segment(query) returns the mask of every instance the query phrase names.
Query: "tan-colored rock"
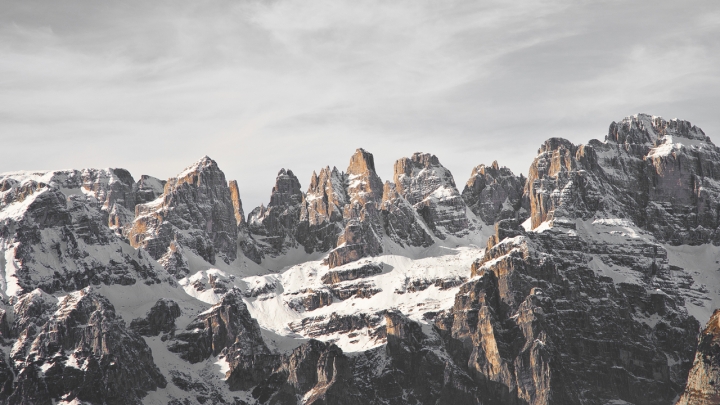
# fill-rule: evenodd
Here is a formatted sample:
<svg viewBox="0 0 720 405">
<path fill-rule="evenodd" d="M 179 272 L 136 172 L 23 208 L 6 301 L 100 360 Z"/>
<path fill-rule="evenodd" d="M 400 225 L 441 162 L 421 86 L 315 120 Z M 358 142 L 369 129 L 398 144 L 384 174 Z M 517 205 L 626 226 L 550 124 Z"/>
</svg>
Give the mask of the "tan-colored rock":
<svg viewBox="0 0 720 405">
<path fill-rule="evenodd" d="M 720 403 L 720 309 L 717 308 L 708 322 L 704 330 L 700 333 L 698 346 L 693 366 L 689 373 L 686 387 L 677 404 L 678 405 L 708 405 Z"/>
<path fill-rule="evenodd" d="M 236 219 L 237 224 L 240 225 L 245 223 L 245 218 L 243 210 L 242 203 L 240 196 L 238 185 L 236 180 L 231 180 L 229 183 L 230 195 L 234 210 L 234 215 Z"/>
<path fill-rule="evenodd" d="M 343 219 L 347 221 L 343 233 L 338 237 L 337 246 L 328 256 L 327 263 L 331 268 L 351 262 L 363 257 L 379 255 L 382 251 L 382 236 L 384 232 L 380 210 L 383 192 L 383 183 L 375 171 L 373 154 L 358 148 L 350 161 L 347 172 L 347 189 L 348 203 L 344 208 Z"/>
</svg>

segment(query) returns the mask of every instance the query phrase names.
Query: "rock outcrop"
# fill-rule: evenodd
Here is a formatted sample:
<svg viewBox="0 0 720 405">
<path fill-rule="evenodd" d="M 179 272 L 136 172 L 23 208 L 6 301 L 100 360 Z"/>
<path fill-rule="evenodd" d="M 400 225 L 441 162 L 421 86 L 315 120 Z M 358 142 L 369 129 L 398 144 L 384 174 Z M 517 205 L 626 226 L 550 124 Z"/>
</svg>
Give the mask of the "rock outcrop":
<svg viewBox="0 0 720 405">
<path fill-rule="evenodd" d="M 676 405 L 707 405 L 720 403 L 720 308 L 713 313 L 704 330 L 700 333 L 699 340 L 693 366 L 689 373 L 687 383 L 684 391 Z"/>
<path fill-rule="evenodd" d="M 685 121 L 676 120 L 666 121 L 661 118 L 640 114 L 611 124 L 605 143 L 593 139 L 586 145 L 577 146 L 564 139 L 554 138 L 547 141 L 541 146 L 538 156 L 530 168 L 525 194 L 529 201 L 530 213 L 533 229 L 546 221 L 563 221 L 602 215 L 629 219 L 639 226 L 650 231 L 659 241 L 678 244 L 720 243 L 720 221 L 718 200 L 720 196 L 719 173 L 720 151 L 700 129 Z"/>
<path fill-rule="evenodd" d="M 362 257 L 379 255 L 382 251 L 382 237 L 384 230 L 380 209 L 383 193 L 383 184 L 375 170 L 373 154 L 359 148 L 351 158 L 347 171 L 347 190 L 348 202 L 344 207 L 343 217 L 346 222 L 344 231 L 338 238 L 337 247 L 330 252 L 327 261 L 328 265 L 332 268 L 357 260 Z"/>
<path fill-rule="evenodd" d="M 130 325 L 130 329 L 135 331 L 142 336 L 156 336 L 161 333 L 170 334 L 174 333 L 175 327 L 175 321 L 181 314 L 180 308 L 175 301 L 168 299 L 159 299 L 156 303 L 149 311 L 145 318 L 138 318 L 133 320 Z"/>
<path fill-rule="evenodd" d="M 431 233 L 429 229 L 413 206 L 403 197 L 397 192 L 395 184 L 386 181 L 384 187 L 383 198 L 381 208 L 381 212 L 386 235 L 393 241 L 401 246 L 418 246 L 427 247 L 434 243 Z"/>
<path fill-rule="evenodd" d="M 344 223 L 343 211 L 348 202 L 348 197 L 346 193 L 346 176 L 335 168 L 324 167 L 318 176 L 314 171 L 308 189 L 304 197 L 297 236 L 298 241 L 303 245 L 308 253 L 315 251 L 325 252 L 336 247 L 338 235 L 342 232 Z"/>
<path fill-rule="evenodd" d="M 212 159 L 206 156 L 166 183 L 162 197 L 149 203 L 136 205 L 136 218 L 128 234 L 128 238 L 133 247 L 145 249 L 154 259 L 177 267 L 178 260 L 170 257 L 177 255 L 178 251 L 173 244 L 182 246 L 212 264 L 218 258 L 228 263 L 236 258 L 238 229 L 235 209 L 228 184 L 223 173 Z M 179 278 L 185 274 L 176 274 Z"/>
<path fill-rule="evenodd" d="M 220 301 L 209 310 L 200 315 L 189 324 L 185 331 L 177 332 L 168 350 L 177 353 L 183 359 L 193 363 L 201 362 L 211 356 L 220 356 L 227 362 L 229 368 L 226 374 L 226 379 L 231 390 L 247 390 L 269 375 L 277 361 L 277 356 L 273 355 L 263 341 L 257 321 L 251 317 L 242 299 L 242 293 L 235 288 L 225 294 Z"/>
<path fill-rule="evenodd" d="M 142 338 L 125 328 L 125 324 L 115 313 L 113 306 L 103 297 L 86 288 L 68 295 L 54 307 L 41 291 L 34 293 L 16 307 L 17 317 L 24 320 L 15 325 L 19 328 L 25 327 L 24 322 L 33 322 L 25 330 L 19 329 L 20 337 L 10 354 L 13 364 L 15 379 L 12 386 L 12 394 L 7 396 L 7 404 L 51 404 L 61 398 L 66 401 L 76 400 L 90 403 L 139 404 L 147 392 L 166 387 L 166 380 L 153 362 L 152 353 Z"/>
<path fill-rule="evenodd" d="M 369 263 L 355 268 L 348 268 L 341 270 L 333 270 L 329 271 L 320 278 L 324 284 L 336 284 L 344 281 L 353 280 L 381 273 L 383 269 L 382 265 L 378 265 L 373 263 Z"/>
<path fill-rule="evenodd" d="M 281 169 L 277 176 L 275 185 L 272 190 L 270 201 L 266 207 L 262 205 L 254 209 L 248 216 L 248 227 L 263 254 L 274 257 L 287 252 L 291 248 L 298 247 L 296 235 L 300 217 L 301 205 L 303 198 L 299 181 L 291 170 Z"/>
<path fill-rule="evenodd" d="M 514 218 L 524 222 L 528 214 L 526 209 L 522 207 L 523 199 L 523 191 L 526 180 L 523 175 L 515 176 L 507 167 L 500 167 L 496 160 L 490 166 L 480 165 L 474 168 L 462 192 L 463 199 L 472 212 L 479 217 L 487 224 L 491 225 L 500 220 Z"/>
<path fill-rule="evenodd" d="M 290 355 L 284 357 L 281 366 L 267 379 L 253 389 L 252 395 L 259 403 L 278 405 L 282 404 L 299 403 L 301 397 L 304 404 L 361 404 L 365 403 L 361 394 L 354 384 L 354 377 L 352 373 L 351 360 L 336 346 L 315 340 L 311 340 L 295 349 Z"/>
<path fill-rule="evenodd" d="M 471 226 L 466 213 L 467 207 L 456 187 L 453 177 L 449 170 L 442 166 L 436 156 L 425 153 L 414 153 L 412 157 L 399 159 L 394 166 L 394 180 L 397 192 L 401 195 L 415 208 L 429 228 L 433 231 L 436 237 L 444 240 L 448 235 L 459 236 L 465 236 Z"/>
</svg>

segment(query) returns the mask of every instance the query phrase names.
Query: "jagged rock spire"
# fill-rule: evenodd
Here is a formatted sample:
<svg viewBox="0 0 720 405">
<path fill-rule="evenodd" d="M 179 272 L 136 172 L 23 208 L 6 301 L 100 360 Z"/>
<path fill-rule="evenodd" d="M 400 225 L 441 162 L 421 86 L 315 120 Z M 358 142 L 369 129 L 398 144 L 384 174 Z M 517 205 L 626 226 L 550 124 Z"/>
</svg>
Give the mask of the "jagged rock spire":
<svg viewBox="0 0 720 405">
<path fill-rule="evenodd" d="M 301 205 L 303 198 L 299 181 L 292 171 L 283 168 L 278 173 L 275 184 L 272 190 L 269 203 L 266 207 L 262 205 L 254 209 L 248 216 L 248 227 L 254 239 L 258 242 L 257 246 L 264 255 L 276 256 L 285 252 L 290 248 L 298 246 L 295 236 L 300 218 Z"/>
<path fill-rule="evenodd" d="M 351 158 L 347 171 L 347 194 L 350 201 L 345 205 L 343 218 L 346 222 L 345 229 L 338 239 L 337 248 L 330 252 L 327 261 L 330 267 L 339 266 L 366 256 L 373 256 L 382 252 L 382 236 L 383 232 L 382 219 L 378 208 L 382 201 L 383 189 L 382 181 L 375 171 L 374 159 L 372 154 L 359 147 Z"/>
</svg>

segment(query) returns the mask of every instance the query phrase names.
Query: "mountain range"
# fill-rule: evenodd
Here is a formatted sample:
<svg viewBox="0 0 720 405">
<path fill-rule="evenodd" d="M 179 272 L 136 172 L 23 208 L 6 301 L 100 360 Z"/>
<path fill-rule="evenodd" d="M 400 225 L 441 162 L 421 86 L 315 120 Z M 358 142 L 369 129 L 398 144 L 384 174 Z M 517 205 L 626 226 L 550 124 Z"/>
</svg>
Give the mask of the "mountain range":
<svg viewBox="0 0 720 405">
<path fill-rule="evenodd" d="M 305 190 L 291 169 L 280 169 L 268 202 L 245 213 L 238 182 L 227 179 L 215 160 L 205 156 L 166 181 L 145 174 L 137 178 L 120 168 L 2 173 L 0 181 L 0 404 L 500 404 L 523 405 L 572 404 L 720 404 L 720 281 L 720 150 L 701 129 L 685 121 L 638 114 L 611 124 L 605 139 L 578 145 L 557 137 L 543 141 L 525 176 L 494 163 L 477 165 L 462 186 L 434 154 L 418 152 L 395 161 L 392 179 L 384 181 L 377 174 L 372 153 L 357 148 L 345 170 L 323 166 L 313 173 Z"/>
</svg>

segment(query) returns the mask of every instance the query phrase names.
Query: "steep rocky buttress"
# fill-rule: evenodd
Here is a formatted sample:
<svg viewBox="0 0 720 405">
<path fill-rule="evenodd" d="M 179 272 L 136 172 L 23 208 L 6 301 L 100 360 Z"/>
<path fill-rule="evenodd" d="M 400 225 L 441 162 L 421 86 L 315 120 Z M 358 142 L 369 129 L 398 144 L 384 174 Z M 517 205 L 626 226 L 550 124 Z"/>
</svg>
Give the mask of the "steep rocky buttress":
<svg viewBox="0 0 720 405">
<path fill-rule="evenodd" d="M 165 182 L 145 174 L 136 181 L 126 169 L 99 169 L 0 173 L 0 404 L 255 404 L 491 404 L 496 405 L 716 404 L 720 396 L 720 151 L 702 131 L 691 123 L 639 114 L 611 124 L 605 139 L 578 145 L 557 137 L 543 142 L 525 177 L 495 163 L 475 166 L 461 193 L 451 173 L 435 155 L 419 152 L 395 161 L 392 179 L 380 179 L 372 153 L 357 148 L 344 172 L 328 165 L 312 174 L 306 189 L 291 169 L 279 170 L 268 203 L 245 213 L 241 196 L 242 183 L 227 180 L 215 161 L 206 156 Z"/>
</svg>

